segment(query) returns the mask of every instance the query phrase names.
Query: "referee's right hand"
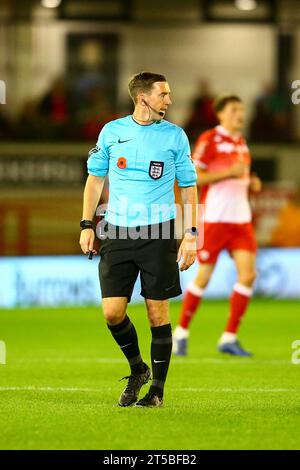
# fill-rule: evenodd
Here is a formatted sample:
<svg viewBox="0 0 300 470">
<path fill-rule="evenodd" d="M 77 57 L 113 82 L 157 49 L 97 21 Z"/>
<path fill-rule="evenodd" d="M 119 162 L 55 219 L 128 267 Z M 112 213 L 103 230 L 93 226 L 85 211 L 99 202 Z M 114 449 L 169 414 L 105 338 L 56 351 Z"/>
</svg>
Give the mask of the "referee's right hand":
<svg viewBox="0 0 300 470">
<path fill-rule="evenodd" d="M 87 254 L 92 251 L 94 255 L 98 252 L 94 249 L 94 245 L 95 235 L 94 231 L 91 227 L 86 229 L 82 230 L 79 243 L 83 252 L 83 253 Z"/>
</svg>

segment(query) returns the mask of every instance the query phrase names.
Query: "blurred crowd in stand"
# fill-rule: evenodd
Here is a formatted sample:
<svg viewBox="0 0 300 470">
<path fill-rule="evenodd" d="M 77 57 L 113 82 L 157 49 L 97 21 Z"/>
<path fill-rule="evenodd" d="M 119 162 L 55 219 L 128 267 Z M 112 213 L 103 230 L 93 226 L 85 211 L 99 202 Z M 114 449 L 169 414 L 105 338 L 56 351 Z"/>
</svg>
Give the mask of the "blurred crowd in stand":
<svg viewBox="0 0 300 470">
<path fill-rule="evenodd" d="M 289 96 L 285 95 L 274 84 L 266 84 L 260 94 L 255 100 L 250 119 L 249 128 L 247 133 L 250 141 L 255 142 L 283 142 L 292 140 L 291 127 L 290 103 Z M 201 132 L 215 126 L 217 122 L 213 107 L 214 100 L 216 95 L 212 90 L 210 84 L 207 80 L 199 80 L 195 97 L 191 104 L 188 118 L 184 126 L 189 138 L 191 142 L 195 141 Z M 251 110 L 246 110 L 248 114 Z"/>
<path fill-rule="evenodd" d="M 90 82 L 89 85 L 72 87 L 71 88 L 63 78 L 59 78 L 54 81 L 49 89 L 39 99 L 29 99 L 24 102 L 20 112 L 16 119 L 9 119 L 4 114 L 0 114 L 0 137 L 7 140 L 11 139 L 24 141 L 29 140 L 53 140 L 57 141 L 86 140 L 93 141 L 97 139 L 99 132 L 106 122 L 119 117 L 106 98 L 107 94 L 100 84 L 96 82 Z"/>
<path fill-rule="evenodd" d="M 110 95 L 105 88 L 103 83 L 91 80 L 88 82 L 70 86 L 65 78 L 61 77 L 54 80 L 49 89 L 38 99 L 27 99 L 23 104 L 18 115 L 14 118 L 9 118 L 5 113 L 5 107 L 0 107 L 0 138 L 7 140 L 54 140 L 58 141 L 79 140 L 95 141 L 101 129 L 106 122 L 131 112 L 131 105 L 129 100 L 122 111 L 119 106 L 111 104 L 114 100 L 109 99 Z M 253 142 L 283 142 L 292 140 L 289 99 L 272 84 L 266 84 L 252 106 L 249 126 L 247 132 L 249 140 Z M 216 125 L 217 121 L 213 108 L 213 104 L 216 93 L 212 91 L 209 80 L 199 79 L 196 88 L 195 95 L 190 104 L 187 118 L 184 126 L 192 145 L 201 132 Z"/>
</svg>

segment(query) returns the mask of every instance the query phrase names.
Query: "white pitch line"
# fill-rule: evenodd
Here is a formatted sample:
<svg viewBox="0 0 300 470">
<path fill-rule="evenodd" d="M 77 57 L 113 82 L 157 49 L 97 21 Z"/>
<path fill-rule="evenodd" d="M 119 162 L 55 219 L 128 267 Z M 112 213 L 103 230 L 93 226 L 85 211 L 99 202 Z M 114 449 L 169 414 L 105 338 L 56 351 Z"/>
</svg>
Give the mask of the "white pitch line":
<svg viewBox="0 0 300 470">
<path fill-rule="evenodd" d="M 192 358 L 194 359 L 186 358 L 176 358 L 172 358 L 172 364 L 182 364 L 186 365 L 193 364 L 218 364 L 222 365 L 226 364 L 229 365 L 234 364 L 245 365 L 243 364 L 252 365 L 268 364 L 273 365 L 291 365 L 291 361 L 287 359 L 265 359 L 243 358 L 234 358 L 228 357 L 227 359 L 217 358 Z M 120 364 L 124 363 L 125 359 L 121 358 L 106 358 L 84 357 L 79 358 L 65 357 L 61 358 L 55 357 L 52 358 L 48 357 L 46 358 L 41 357 L 37 358 L 23 358 L 10 362 L 15 364 L 20 363 L 34 363 L 38 362 L 57 363 L 73 363 L 82 364 L 88 363 L 111 364 L 113 363 Z"/>
<path fill-rule="evenodd" d="M 205 392 L 212 393 L 216 392 L 217 393 L 287 393 L 291 392 L 295 393 L 299 393 L 300 388 L 296 389 L 280 388 L 269 389 L 259 388 L 236 388 L 238 389 L 230 388 L 179 388 L 175 390 L 179 392 L 203 393 Z"/>
<path fill-rule="evenodd" d="M 204 387 L 200 388 L 173 388 L 170 390 L 178 392 L 199 393 L 291 393 L 299 393 L 300 389 L 278 388 L 271 389 L 257 388 L 207 388 Z M 77 392 L 98 393 L 102 393 L 104 389 L 88 388 L 66 387 L 39 387 L 29 386 L 25 387 L 17 386 L 0 387 L 0 391 L 24 391 L 47 392 Z M 105 390 L 107 391 L 107 387 Z"/>
</svg>

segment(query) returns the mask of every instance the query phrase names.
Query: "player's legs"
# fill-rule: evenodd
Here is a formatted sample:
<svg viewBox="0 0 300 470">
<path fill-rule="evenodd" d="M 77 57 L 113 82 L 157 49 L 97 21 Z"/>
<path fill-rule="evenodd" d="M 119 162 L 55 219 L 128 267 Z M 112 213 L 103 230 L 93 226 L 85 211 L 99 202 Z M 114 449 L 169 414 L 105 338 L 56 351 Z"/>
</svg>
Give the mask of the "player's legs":
<svg viewBox="0 0 300 470">
<path fill-rule="evenodd" d="M 173 353 L 179 356 L 183 356 L 187 355 L 187 351 L 189 332 L 188 328 L 202 300 L 205 288 L 208 284 L 214 270 L 215 263 L 202 263 L 200 266 L 196 277 L 187 288 L 183 300 L 177 327 L 175 329 L 173 336 Z"/>
<path fill-rule="evenodd" d="M 215 264 L 201 264 L 199 267 L 198 272 L 196 277 L 188 287 L 183 301 L 181 312 L 179 319 L 179 324 L 182 328 L 187 329 L 191 321 L 202 298 L 205 289 L 208 284 L 214 270 Z"/>
<path fill-rule="evenodd" d="M 231 253 L 237 270 L 238 279 L 238 283 L 242 285 L 251 289 L 252 288 L 256 278 L 256 253 L 246 250 L 239 249 L 241 250 L 235 250 Z"/>
<path fill-rule="evenodd" d="M 238 249 L 231 252 L 237 271 L 237 281 L 234 286 L 230 302 L 230 308 L 229 317 L 223 334 L 221 337 L 219 344 L 219 350 L 230 353 L 230 349 L 235 349 L 235 346 L 230 345 L 237 345 L 241 355 L 248 355 L 240 346 L 237 340 L 237 333 L 242 319 L 246 312 L 247 307 L 251 298 L 253 290 L 252 290 L 256 275 L 255 262 L 256 264 L 256 256 L 255 252 L 242 249 Z"/>
</svg>

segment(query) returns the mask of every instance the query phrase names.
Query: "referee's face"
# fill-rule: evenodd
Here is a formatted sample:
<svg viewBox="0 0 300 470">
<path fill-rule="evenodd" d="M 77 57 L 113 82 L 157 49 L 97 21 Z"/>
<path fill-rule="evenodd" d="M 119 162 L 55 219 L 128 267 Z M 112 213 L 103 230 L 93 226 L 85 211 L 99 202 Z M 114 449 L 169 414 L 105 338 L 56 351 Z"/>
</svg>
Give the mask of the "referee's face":
<svg viewBox="0 0 300 470">
<path fill-rule="evenodd" d="M 170 97 L 170 93 L 171 93 L 169 85 L 167 82 L 155 82 L 152 87 L 151 91 L 147 97 L 147 100 L 152 109 L 152 119 L 158 120 L 163 118 L 168 108 L 172 103 Z M 154 109 L 158 112 L 153 112 Z M 159 115 L 158 113 L 164 113 Z"/>
</svg>

